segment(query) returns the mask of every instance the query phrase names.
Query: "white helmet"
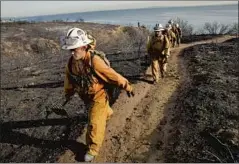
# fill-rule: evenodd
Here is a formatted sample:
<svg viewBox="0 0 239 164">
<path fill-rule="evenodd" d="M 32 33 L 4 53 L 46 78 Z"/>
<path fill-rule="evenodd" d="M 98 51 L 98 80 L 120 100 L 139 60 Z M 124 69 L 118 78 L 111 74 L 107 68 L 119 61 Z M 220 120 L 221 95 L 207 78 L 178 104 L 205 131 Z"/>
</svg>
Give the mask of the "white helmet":
<svg viewBox="0 0 239 164">
<path fill-rule="evenodd" d="M 161 24 L 157 24 L 154 28 L 154 31 L 163 31 L 164 29 L 162 25 Z"/>
<path fill-rule="evenodd" d="M 166 28 L 171 29 L 172 27 L 172 25 L 170 24 L 166 24 Z"/>
<path fill-rule="evenodd" d="M 179 27 L 179 24 L 177 22 L 176 27 Z"/>
<path fill-rule="evenodd" d="M 173 24 L 174 23 L 172 19 L 171 18 L 168 22 L 169 24 Z"/>
<path fill-rule="evenodd" d="M 62 49 L 68 50 L 73 49 L 80 47 L 85 46 L 92 42 L 87 36 L 85 32 L 81 29 L 77 28 L 72 28 L 67 32 L 66 37 L 62 38 L 61 39 L 62 45 Z"/>
<path fill-rule="evenodd" d="M 158 28 L 159 26 L 159 28 L 163 28 L 162 24 L 159 24 Z"/>
</svg>

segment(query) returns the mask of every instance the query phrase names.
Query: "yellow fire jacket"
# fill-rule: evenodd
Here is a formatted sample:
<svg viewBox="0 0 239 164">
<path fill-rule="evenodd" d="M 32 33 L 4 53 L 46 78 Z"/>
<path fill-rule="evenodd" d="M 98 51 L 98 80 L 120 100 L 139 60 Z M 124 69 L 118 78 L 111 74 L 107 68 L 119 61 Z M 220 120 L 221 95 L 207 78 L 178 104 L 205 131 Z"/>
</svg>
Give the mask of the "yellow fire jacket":
<svg viewBox="0 0 239 164">
<path fill-rule="evenodd" d="M 114 84 L 126 90 L 127 91 L 132 91 L 132 87 L 129 82 L 129 81 L 106 64 L 99 56 L 95 55 L 92 59 L 94 61 L 89 61 L 91 60 L 91 56 L 90 52 L 87 52 L 85 57 L 83 60 L 79 60 L 77 61 L 72 58 L 72 62 L 70 62 L 70 58 L 66 67 L 65 73 L 64 88 L 65 94 L 72 95 L 76 92 L 77 92 L 82 99 L 82 100 L 87 101 L 96 101 L 103 98 L 106 98 L 107 94 L 104 88 L 105 83 L 109 83 Z M 90 75 L 93 80 L 93 82 L 88 88 L 79 86 L 79 85 L 73 83 L 70 79 L 70 68 L 72 73 L 73 74 L 79 76 L 85 76 Z M 92 74 L 89 74 L 89 70 L 92 68 L 91 63 L 94 67 L 95 72 L 100 78 L 100 79 L 96 77 Z"/>
</svg>

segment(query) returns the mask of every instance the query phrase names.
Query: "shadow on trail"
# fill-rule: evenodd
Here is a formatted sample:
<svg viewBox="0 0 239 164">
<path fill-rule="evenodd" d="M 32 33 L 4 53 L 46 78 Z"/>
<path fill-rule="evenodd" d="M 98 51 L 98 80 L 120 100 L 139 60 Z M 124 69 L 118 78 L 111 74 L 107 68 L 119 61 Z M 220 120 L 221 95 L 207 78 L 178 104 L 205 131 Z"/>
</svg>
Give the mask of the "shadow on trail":
<svg viewBox="0 0 239 164">
<path fill-rule="evenodd" d="M 80 121 L 85 122 L 87 121 L 85 116 L 81 115 L 83 116 L 77 116 L 70 118 L 66 118 L 48 119 L 31 120 L 21 121 L 17 121 L 5 122 L 0 124 L 0 129 L 8 131 L 7 130 L 23 128 L 28 128 L 37 127 L 46 126 L 63 125 L 71 124 L 75 122 L 77 122 L 77 120 L 82 120 Z"/>
<path fill-rule="evenodd" d="M 137 83 L 139 81 L 145 82 L 151 84 L 153 84 L 153 81 L 152 80 L 148 80 L 147 77 L 151 76 L 149 75 L 144 75 L 146 76 L 139 75 L 135 75 L 129 76 L 130 75 L 126 76 L 125 77 L 133 83 Z"/>
<path fill-rule="evenodd" d="M 80 124 L 81 128 L 81 132 L 83 129 L 87 122 L 87 118 L 83 115 L 82 116 L 78 116 L 70 118 L 48 119 L 32 120 L 22 121 L 18 121 L 4 122 L 0 124 L 0 143 L 5 143 L 23 146 L 23 145 L 27 145 L 43 149 L 48 149 L 49 153 L 54 152 L 56 148 L 57 149 L 69 149 L 76 155 L 77 161 L 83 161 L 84 154 L 86 153 L 86 145 L 85 145 L 74 140 L 69 140 L 69 136 L 71 132 L 71 127 Z M 58 140 L 50 140 L 38 138 L 33 137 L 14 130 L 14 129 L 29 128 L 47 126 L 55 126 L 57 125 L 66 126 L 66 128 L 64 132 L 65 135 Z M 4 157 L 5 159 L 10 158 L 11 154 L 10 152 L 10 155 Z"/>
<path fill-rule="evenodd" d="M 51 140 L 38 139 L 38 138 L 31 137 L 25 134 L 19 133 L 21 132 L 11 131 L 5 131 L 3 136 L 1 136 L 0 142 L 3 143 L 8 143 L 18 145 L 27 145 L 36 147 L 41 148 L 53 149 L 53 150 L 57 148 L 65 148 L 69 149 L 76 154 L 78 162 L 79 161 L 83 161 L 85 152 L 86 154 L 86 145 L 85 145 L 82 143 L 77 142 L 74 140 L 65 140 L 65 139 L 57 141 Z"/>
<path fill-rule="evenodd" d="M 56 88 L 63 87 L 64 85 L 64 81 L 60 81 L 56 82 L 52 82 L 39 84 L 32 85 L 29 85 L 21 87 L 11 87 L 1 88 L 1 90 L 16 90 L 21 88 L 25 89 L 23 88 L 28 88 L 26 89 L 31 88 Z"/>
</svg>

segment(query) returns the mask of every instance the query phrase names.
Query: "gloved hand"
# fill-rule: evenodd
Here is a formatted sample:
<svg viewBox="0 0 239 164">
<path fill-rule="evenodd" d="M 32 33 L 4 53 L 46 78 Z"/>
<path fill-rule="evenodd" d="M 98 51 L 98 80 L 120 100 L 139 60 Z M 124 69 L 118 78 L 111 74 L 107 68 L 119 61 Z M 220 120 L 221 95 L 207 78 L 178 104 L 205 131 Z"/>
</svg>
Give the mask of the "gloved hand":
<svg viewBox="0 0 239 164">
<path fill-rule="evenodd" d="M 164 63 L 167 63 L 168 62 L 168 58 L 169 56 L 170 55 L 166 54 L 164 59 Z"/>
<path fill-rule="evenodd" d="M 127 93 L 128 97 L 132 97 L 130 96 L 134 97 L 134 95 L 135 95 L 133 91 L 133 87 L 131 86 L 130 85 L 130 90 L 127 91 Z"/>
<path fill-rule="evenodd" d="M 134 95 L 135 95 L 133 91 L 127 91 L 127 93 L 128 97 L 132 97 L 130 96 L 134 97 Z"/>
</svg>

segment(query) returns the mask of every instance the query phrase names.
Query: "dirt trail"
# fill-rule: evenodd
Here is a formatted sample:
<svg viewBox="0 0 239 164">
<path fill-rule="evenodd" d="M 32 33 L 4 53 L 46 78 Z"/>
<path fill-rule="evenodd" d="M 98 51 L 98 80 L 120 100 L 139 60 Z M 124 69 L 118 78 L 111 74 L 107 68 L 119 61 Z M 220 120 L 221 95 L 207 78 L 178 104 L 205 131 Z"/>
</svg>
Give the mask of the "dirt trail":
<svg viewBox="0 0 239 164">
<path fill-rule="evenodd" d="M 95 160 L 94 162 L 164 162 L 164 154 L 163 150 L 167 146 L 168 142 L 167 138 L 171 135 L 179 132 L 171 126 L 172 119 L 175 113 L 172 110 L 176 104 L 178 88 L 183 85 L 184 80 L 186 80 L 186 71 L 183 66 L 183 62 L 179 57 L 180 52 L 185 48 L 195 45 L 214 42 L 217 43 L 223 42 L 232 38 L 230 35 L 209 40 L 196 42 L 189 44 L 183 44 L 178 48 L 174 48 L 171 53 L 167 73 L 165 78 L 160 80 L 160 81 L 157 85 L 153 85 L 149 82 L 152 80 L 151 73 L 151 67 L 147 70 L 144 78 L 138 83 L 134 85 L 135 91 L 135 98 L 128 98 L 125 92 L 121 93 L 120 97 L 113 106 L 114 115 L 109 121 L 107 126 L 105 140 L 102 146 L 100 154 Z M 71 152 L 67 151 L 58 158 L 58 162 L 73 162 L 73 157 Z M 78 138 L 80 142 L 84 139 L 84 134 Z"/>
</svg>

